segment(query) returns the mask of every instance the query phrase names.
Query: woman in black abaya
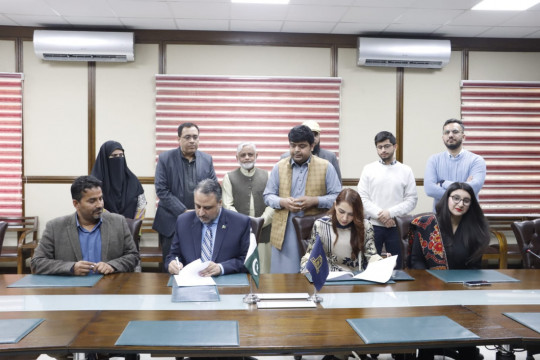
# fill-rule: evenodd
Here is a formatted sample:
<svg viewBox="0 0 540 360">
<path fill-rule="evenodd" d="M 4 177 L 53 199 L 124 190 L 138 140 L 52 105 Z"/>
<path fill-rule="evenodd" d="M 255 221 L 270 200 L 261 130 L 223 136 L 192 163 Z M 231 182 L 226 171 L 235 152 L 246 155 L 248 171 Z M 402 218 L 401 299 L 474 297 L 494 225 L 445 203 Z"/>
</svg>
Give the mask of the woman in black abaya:
<svg viewBox="0 0 540 360">
<path fill-rule="evenodd" d="M 102 187 L 105 209 L 112 213 L 117 213 L 133 219 L 142 219 L 145 213 L 146 201 L 143 188 L 136 176 L 129 169 L 126 162 L 122 145 L 115 141 L 107 141 L 101 147 L 92 170 L 91 174 L 103 182 Z"/>
</svg>

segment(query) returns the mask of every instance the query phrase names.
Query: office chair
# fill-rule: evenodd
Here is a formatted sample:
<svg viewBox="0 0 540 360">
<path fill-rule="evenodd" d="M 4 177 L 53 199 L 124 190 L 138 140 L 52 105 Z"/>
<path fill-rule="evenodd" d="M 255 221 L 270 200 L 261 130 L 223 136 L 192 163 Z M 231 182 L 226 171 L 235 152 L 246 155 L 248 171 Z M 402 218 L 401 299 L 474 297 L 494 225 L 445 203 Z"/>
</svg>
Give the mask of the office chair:
<svg viewBox="0 0 540 360">
<path fill-rule="evenodd" d="M 295 231 L 298 244 L 299 256 L 299 261 L 305 255 L 313 226 L 314 222 L 319 218 L 325 215 L 325 213 L 321 213 L 319 214 L 311 215 L 300 217 L 294 217 L 292 220 Z"/>
<path fill-rule="evenodd" d="M 126 221 L 128 225 L 129 230 L 132 236 L 136 246 L 138 252 L 140 253 L 140 232 L 143 220 L 141 219 L 134 219 L 126 218 Z M 141 260 L 139 257 L 139 260 L 135 270 L 136 272 L 140 272 L 142 271 L 141 266 Z"/>
<path fill-rule="evenodd" d="M 8 222 L 0 221 L 0 256 L 2 252 L 3 241 L 4 242 L 5 235 L 7 228 L 8 224 L 6 223 Z"/>
<path fill-rule="evenodd" d="M 260 217 L 250 217 L 251 225 L 251 230 L 255 236 L 258 245 L 260 243 L 260 239 L 264 223 L 264 218 Z"/>
<path fill-rule="evenodd" d="M 516 238 L 520 250 L 522 254 L 523 264 L 524 268 L 529 269 L 540 269 L 540 259 L 533 255 L 538 255 L 540 252 L 540 218 L 538 219 L 512 222 L 511 226 Z"/>
</svg>

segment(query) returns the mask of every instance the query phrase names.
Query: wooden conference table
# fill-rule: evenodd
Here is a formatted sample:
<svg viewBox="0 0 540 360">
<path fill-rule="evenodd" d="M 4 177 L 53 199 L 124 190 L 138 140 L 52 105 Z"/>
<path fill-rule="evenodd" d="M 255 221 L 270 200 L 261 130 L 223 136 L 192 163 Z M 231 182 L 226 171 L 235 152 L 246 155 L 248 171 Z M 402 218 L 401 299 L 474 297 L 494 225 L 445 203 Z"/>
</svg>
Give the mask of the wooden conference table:
<svg viewBox="0 0 540 360">
<path fill-rule="evenodd" d="M 516 296 L 540 289 L 540 270 L 521 270 L 498 270 L 521 281 L 517 283 L 500 283 L 480 288 L 467 288 L 460 284 L 445 283 L 423 270 L 406 270 L 416 281 L 401 281 L 394 284 L 325 286 L 320 293 L 326 300 L 312 309 L 258 309 L 253 305 L 240 305 L 240 309 L 228 310 L 205 309 L 199 311 L 184 309 L 179 305 L 178 309 L 104 310 L 101 303 L 86 309 L 66 310 L 19 310 L 22 302 L 30 302 L 35 297 L 46 295 L 75 302 L 96 298 L 105 301 L 98 295 L 126 295 L 126 307 L 139 296 L 162 295 L 171 296 L 171 287 L 167 286 L 169 274 L 151 273 L 120 273 L 106 276 L 92 287 L 48 288 L 6 288 L 25 275 L 0 275 L 0 319 L 29 318 L 45 318 L 44 322 L 16 344 L 0 344 L 0 355 L 19 354 L 100 352 L 105 353 L 135 353 L 174 354 L 178 356 L 229 356 L 334 354 L 355 352 L 360 353 L 407 352 L 422 347 L 509 344 L 517 346 L 540 344 L 540 334 L 505 317 L 501 312 L 540 312 L 540 304 L 529 305 L 525 295 L 521 304 L 499 305 L 467 305 L 467 301 L 449 305 L 443 300 L 451 295 L 468 299 L 468 295 L 494 293 L 496 297 L 504 298 L 505 294 Z M 184 347 L 114 346 L 117 339 L 130 320 L 237 320 L 239 325 L 239 347 Z M 429 316 L 445 315 L 479 336 L 476 340 L 421 343 L 365 344 L 345 320 L 352 318 L 371 318 Z M 314 287 L 300 274 L 261 275 L 259 293 L 312 292 Z M 380 303 L 378 299 L 393 299 L 415 294 L 426 297 L 428 305 L 406 303 L 396 306 Z M 344 307 L 329 307 L 333 300 L 348 296 L 355 296 L 374 300 L 366 306 L 353 302 Z M 221 298 L 232 295 L 245 295 L 250 288 L 244 287 L 219 287 Z M 429 294 L 440 296 L 440 306 Z"/>
</svg>

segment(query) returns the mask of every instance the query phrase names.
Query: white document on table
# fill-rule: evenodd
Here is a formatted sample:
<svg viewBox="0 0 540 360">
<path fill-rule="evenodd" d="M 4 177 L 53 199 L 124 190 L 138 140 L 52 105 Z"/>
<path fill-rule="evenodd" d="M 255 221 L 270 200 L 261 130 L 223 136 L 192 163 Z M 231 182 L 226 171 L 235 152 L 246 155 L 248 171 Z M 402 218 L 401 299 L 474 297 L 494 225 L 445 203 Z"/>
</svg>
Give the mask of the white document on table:
<svg viewBox="0 0 540 360">
<path fill-rule="evenodd" d="M 175 281 L 178 286 L 191 286 L 212 285 L 216 285 L 215 281 L 211 276 L 203 277 L 199 275 L 200 272 L 208 267 L 210 262 L 209 261 L 203 262 L 199 258 L 182 268 L 178 275 L 174 275 Z"/>
<path fill-rule="evenodd" d="M 380 283 L 385 283 L 390 280 L 397 261 L 397 255 L 393 255 L 395 256 L 388 257 L 378 261 L 369 262 L 367 268 L 362 272 L 358 274 L 353 277 L 354 279 L 358 279 Z"/>
</svg>

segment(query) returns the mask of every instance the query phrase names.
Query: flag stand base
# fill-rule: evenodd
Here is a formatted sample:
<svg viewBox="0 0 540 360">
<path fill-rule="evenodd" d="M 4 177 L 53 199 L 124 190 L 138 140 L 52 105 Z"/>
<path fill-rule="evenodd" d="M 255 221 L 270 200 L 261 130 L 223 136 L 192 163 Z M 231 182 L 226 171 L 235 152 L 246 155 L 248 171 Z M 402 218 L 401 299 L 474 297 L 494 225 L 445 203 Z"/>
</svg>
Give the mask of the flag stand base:
<svg viewBox="0 0 540 360">
<path fill-rule="evenodd" d="M 253 293 L 248 293 L 250 294 L 246 294 L 243 299 L 243 302 L 249 304 L 254 304 L 258 302 L 259 300 L 258 296 L 257 295 Z"/>
<path fill-rule="evenodd" d="M 309 301 L 311 301 L 315 303 L 319 303 L 323 302 L 323 298 L 319 295 L 315 293 L 309 297 L 308 300 Z"/>
</svg>

